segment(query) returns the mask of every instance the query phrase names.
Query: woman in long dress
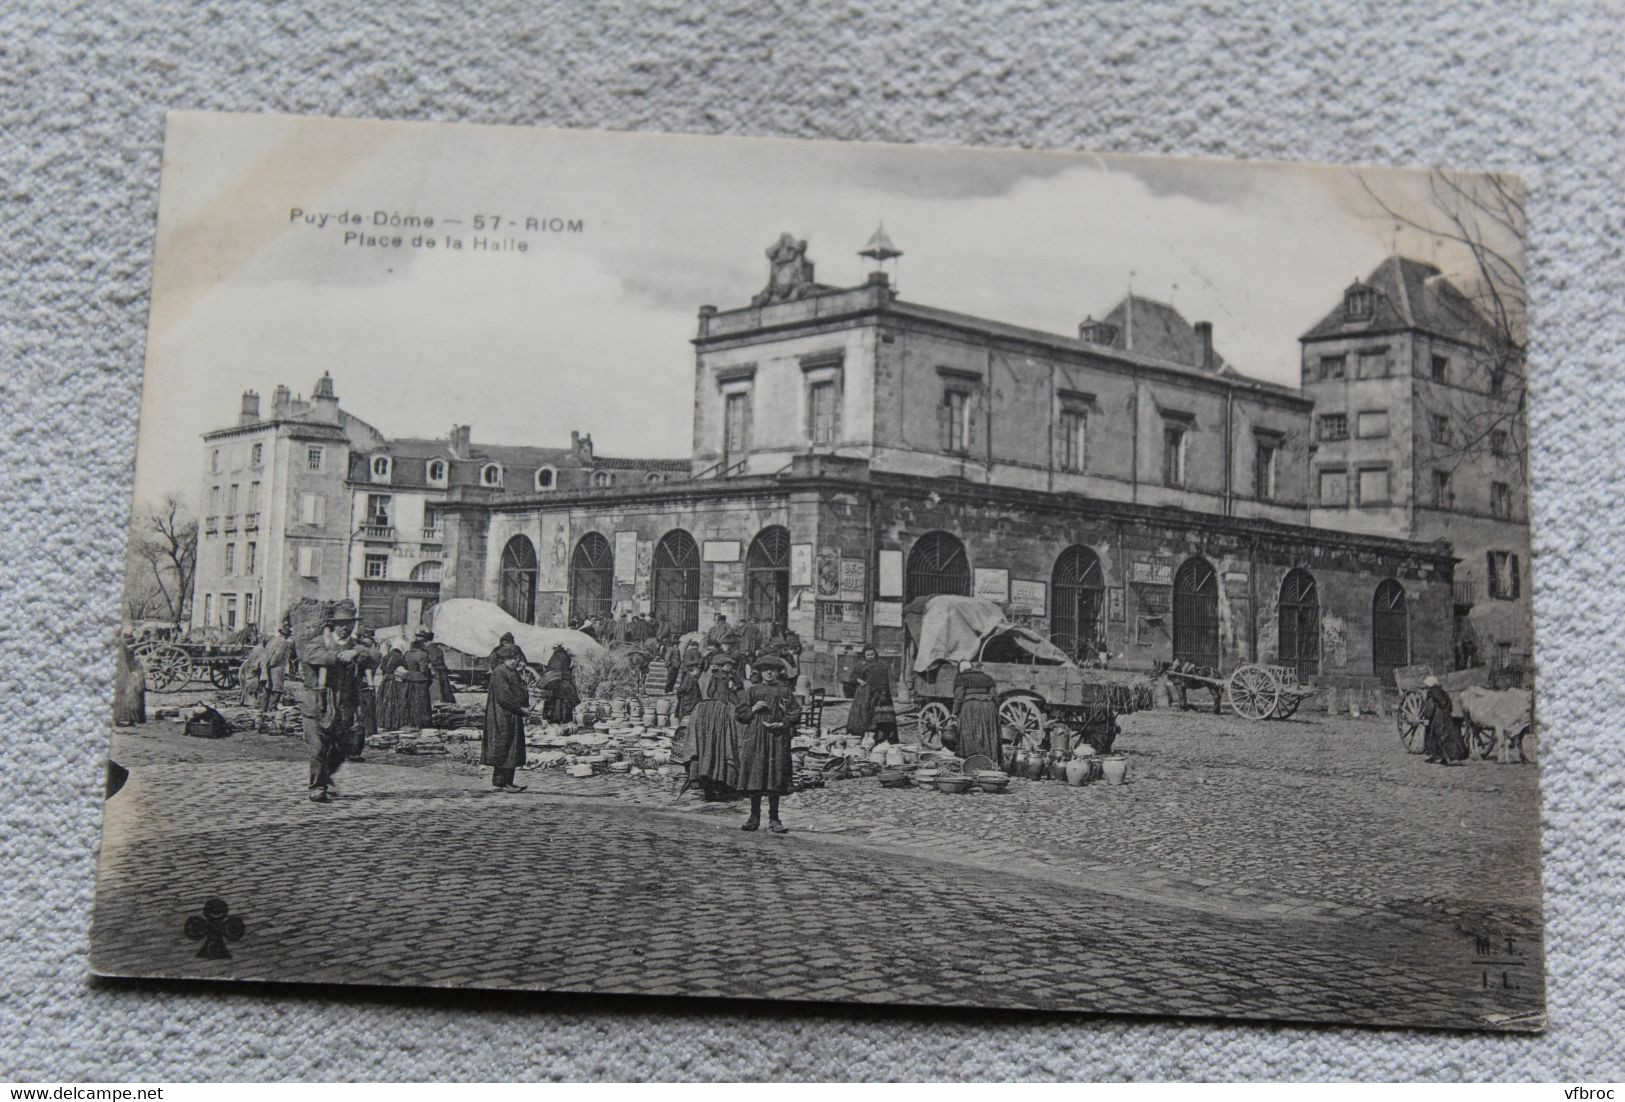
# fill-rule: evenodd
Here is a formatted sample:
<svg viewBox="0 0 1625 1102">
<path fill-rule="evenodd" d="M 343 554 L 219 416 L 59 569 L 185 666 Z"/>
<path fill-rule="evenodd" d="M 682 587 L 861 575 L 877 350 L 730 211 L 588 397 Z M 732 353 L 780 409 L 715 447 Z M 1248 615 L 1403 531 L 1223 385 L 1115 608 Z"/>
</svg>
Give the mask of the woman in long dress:
<svg viewBox="0 0 1625 1102">
<path fill-rule="evenodd" d="M 737 791 L 751 798 L 751 813 L 742 830 L 754 831 L 759 828 L 762 796 L 767 796 L 769 804 L 769 829 L 775 833 L 788 833 L 779 816 L 780 796 L 793 790 L 792 741 L 801 710 L 791 689 L 780 680 L 786 668 L 782 660 L 770 657 L 757 663 L 764 682 L 747 686 L 735 712 L 735 720 L 744 726 L 740 739 Z"/>
<path fill-rule="evenodd" d="M 1423 719 L 1426 726 L 1423 749 L 1425 762 L 1449 765 L 1463 760 L 1469 755 L 1453 714 L 1453 706 L 1449 694 L 1439 683 L 1436 677 L 1429 675 L 1424 681 Z"/>
<path fill-rule="evenodd" d="M 999 732 L 999 719 L 997 707 L 997 684 L 992 677 L 967 662 L 962 662 L 954 683 L 954 714 L 959 726 L 959 744 L 957 750 L 961 757 L 968 758 L 974 755 L 984 755 L 1002 766 L 1003 758 Z"/>
<path fill-rule="evenodd" d="M 397 642 L 391 648 L 381 667 L 380 683 L 377 693 L 377 725 L 380 730 L 389 731 L 399 730 L 407 726 L 406 675 L 404 654 Z"/>
<path fill-rule="evenodd" d="M 857 688 L 848 716 L 847 729 L 849 734 L 862 737 L 873 731 L 877 742 L 898 742 L 895 708 L 891 688 L 891 664 L 881 660 L 875 647 L 869 644 L 864 650 L 864 660 L 853 673 Z"/>
<path fill-rule="evenodd" d="M 425 647 L 426 639 L 420 634 L 403 656 L 406 691 L 406 727 L 420 729 L 434 726 L 431 694 L 431 682 L 433 678 L 432 661 Z"/>
<path fill-rule="evenodd" d="M 549 722 L 560 724 L 571 722 L 574 712 L 580 701 L 573 673 L 574 666 L 573 657 L 565 647 L 558 645 L 548 659 L 543 677 L 550 694 L 545 715 Z"/>
<path fill-rule="evenodd" d="M 687 716 L 688 740 L 693 756 L 687 764 L 690 781 L 701 788 L 707 800 L 719 799 L 735 787 L 738 780 L 740 745 L 739 723 L 735 713 L 739 700 L 730 664 L 715 663 L 698 678 L 697 692 L 701 699 Z"/>
</svg>

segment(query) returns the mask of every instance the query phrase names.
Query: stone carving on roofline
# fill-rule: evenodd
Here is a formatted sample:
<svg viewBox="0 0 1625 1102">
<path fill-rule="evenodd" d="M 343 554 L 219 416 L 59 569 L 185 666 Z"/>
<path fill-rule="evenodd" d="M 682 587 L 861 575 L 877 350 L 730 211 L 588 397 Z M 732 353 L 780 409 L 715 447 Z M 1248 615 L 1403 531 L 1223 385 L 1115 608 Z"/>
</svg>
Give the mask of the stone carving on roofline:
<svg viewBox="0 0 1625 1102">
<path fill-rule="evenodd" d="M 787 232 L 781 234 L 776 243 L 765 251 L 770 263 L 769 281 L 765 289 L 752 298 L 752 306 L 759 306 L 805 298 L 820 290 L 814 280 L 814 264 L 804 256 L 808 246 L 806 240 L 798 240 Z"/>
</svg>

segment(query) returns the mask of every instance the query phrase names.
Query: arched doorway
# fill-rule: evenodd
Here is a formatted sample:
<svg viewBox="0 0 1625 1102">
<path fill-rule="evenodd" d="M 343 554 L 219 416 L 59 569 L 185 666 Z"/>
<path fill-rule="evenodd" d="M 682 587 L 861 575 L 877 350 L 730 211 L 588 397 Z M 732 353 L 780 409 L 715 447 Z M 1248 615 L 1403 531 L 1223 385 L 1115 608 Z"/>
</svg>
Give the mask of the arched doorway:
<svg viewBox="0 0 1625 1102">
<path fill-rule="evenodd" d="M 511 538 L 502 551 L 499 599 L 499 605 L 513 617 L 525 623 L 534 623 L 538 569 L 537 553 L 530 540 L 522 535 Z"/>
<path fill-rule="evenodd" d="M 653 614 L 656 620 L 668 620 L 680 633 L 695 631 L 699 627 L 700 555 L 696 543 L 688 533 L 679 529 L 667 533 L 656 546 L 653 558 Z"/>
<path fill-rule="evenodd" d="M 1320 665 L 1320 613 L 1316 581 L 1309 573 L 1300 569 L 1292 569 L 1283 580 L 1279 596 L 1278 615 L 1277 660 L 1281 666 L 1295 669 L 1300 681 L 1318 674 Z"/>
<path fill-rule="evenodd" d="M 613 580 L 613 551 L 608 538 L 597 532 L 589 532 L 579 540 L 572 555 L 570 569 L 570 613 L 572 620 L 579 622 L 591 617 L 606 617 L 612 615 L 614 599 Z"/>
<path fill-rule="evenodd" d="M 1394 669 L 1409 664 L 1408 621 L 1405 592 L 1400 583 L 1391 578 L 1380 583 L 1374 594 L 1372 618 L 1372 652 L 1374 673 L 1385 683 L 1390 683 Z"/>
<path fill-rule="evenodd" d="M 921 597 L 943 594 L 956 595 L 970 595 L 972 591 L 971 572 L 963 543 L 948 533 L 937 531 L 922 536 L 911 549 L 906 564 L 905 599 L 911 601 Z"/>
<path fill-rule="evenodd" d="M 790 574 L 790 532 L 783 526 L 770 526 L 762 530 L 751 543 L 746 558 L 746 615 L 749 620 L 779 622 L 786 618 L 789 598 Z"/>
<path fill-rule="evenodd" d="M 1220 663 L 1218 605 L 1218 579 L 1213 567 L 1201 558 L 1192 558 L 1181 567 L 1174 578 L 1173 613 L 1173 657 L 1177 660 L 1217 669 Z"/>
<path fill-rule="evenodd" d="M 1104 616 L 1104 581 L 1099 557 L 1085 546 L 1071 546 L 1059 556 L 1053 569 L 1051 583 L 1051 637 L 1054 642 L 1075 657 L 1096 655 L 1105 635 Z"/>
</svg>

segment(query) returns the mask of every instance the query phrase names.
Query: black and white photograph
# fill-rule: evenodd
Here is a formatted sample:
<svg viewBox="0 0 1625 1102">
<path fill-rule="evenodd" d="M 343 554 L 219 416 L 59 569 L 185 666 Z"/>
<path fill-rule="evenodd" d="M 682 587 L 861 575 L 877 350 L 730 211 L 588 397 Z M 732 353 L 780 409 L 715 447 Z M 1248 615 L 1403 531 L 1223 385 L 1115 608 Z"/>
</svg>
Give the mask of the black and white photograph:
<svg viewBox="0 0 1625 1102">
<path fill-rule="evenodd" d="M 1547 1027 L 1530 508 L 1524 182 L 1488 172 L 180 112 L 167 121 L 90 959 L 97 976 L 471 989 L 933 1007 L 1531 1032 Z"/>
</svg>

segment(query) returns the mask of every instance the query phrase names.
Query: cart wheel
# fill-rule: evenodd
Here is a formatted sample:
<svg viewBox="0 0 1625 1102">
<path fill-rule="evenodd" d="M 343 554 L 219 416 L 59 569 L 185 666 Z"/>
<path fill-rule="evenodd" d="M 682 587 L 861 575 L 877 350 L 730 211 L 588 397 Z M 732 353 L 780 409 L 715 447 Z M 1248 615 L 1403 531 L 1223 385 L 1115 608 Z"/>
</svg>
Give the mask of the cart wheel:
<svg viewBox="0 0 1625 1102">
<path fill-rule="evenodd" d="M 918 715 L 918 724 L 921 735 L 921 742 L 929 744 L 934 741 L 936 745 L 940 745 L 941 733 L 951 719 L 951 713 L 948 707 L 940 701 L 930 701 L 921 708 Z"/>
<path fill-rule="evenodd" d="M 1481 760 L 1488 760 L 1494 753 L 1496 746 L 1496 739 L 1493 726 L 1481 726 L 1470 721 L 1464 721 L 1470 729 L 1470 739 Z"/>
<path fill-rule="evenodd" d="M 1303 697 L 1294 695 L 1283 695 L 1274 713 L 1273 718 L 1280 719 L 1286 719 L 1295 714 L 1302 702 Z"/>
<path fill-rule="evenodd" d="M 1039 698 L 1028 695 L 1012 695 L 999 704 L 999 715 L 1002 723 L 1015 727 L 1022 732 L 1023 736 L 1042 732 L 1044 724 L 1044 716 Z"/>
<path fill-rule="evenodd" d="M 1423 747 L 1423 710 L 1424 696 L 1420 691 L 1408 690 L 1402 696 L 1396 714 L 1396 722 L 1400 739 L 1408 753 L 1420 753 Z"/>
<path fill-rule="evenodd" d="M 184 650 L 168 644 L 154 649 L 143 660 L 147 668 L 146 682 L 149 691 L 162 691 L 173 686 L 184 686 L 192 677 L 191 659 Z"/>
<path fill-rule="evenodd" d="M 237 687 L 240 683 L 237 668 L 226 662 L 213 662 L 208 665 L 209 678 L 212 684 L 221 690 L 227 690 Z"/>
<path fill-rule="evenodd" d="M 1271 672 L 1263 667 L 1255 665 L 1243 665 L 1232 674 L 1227 687 L 1227 699 L 1233 711 L 1238 715 L 1254 720 L 1261 720 L 1269 717 L 1275 709 L 1280 699 L 1279 683 Z"/>
</svg>

